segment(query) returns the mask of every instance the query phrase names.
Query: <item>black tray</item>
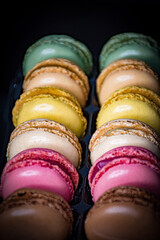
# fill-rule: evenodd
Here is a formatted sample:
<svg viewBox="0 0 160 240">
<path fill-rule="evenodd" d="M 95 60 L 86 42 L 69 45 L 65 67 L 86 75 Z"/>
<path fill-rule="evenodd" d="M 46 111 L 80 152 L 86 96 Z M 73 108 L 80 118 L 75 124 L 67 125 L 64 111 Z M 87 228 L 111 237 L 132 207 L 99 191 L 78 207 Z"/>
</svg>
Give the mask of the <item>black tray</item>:
<svg viewBox="0 0 160 240">
<path fill-rule="evenodd" d="M 94 69 L 92 74 L 89 78 L 90 88 L 90 93 L 86 106 L 83 110 L 88 122 L 87 130 L 85 135 L 80 141 L 83 151 L 83 160 L 79 170 L 80 182 L 73 201 L 70 203 L 75 219 L 74 224 L 73 233 L 70 239 L 79 240 L 86 239 L 84 231 L 84 221 L 87 213 L 93 204 L 88 183 L 87 177 L 90 166 L 88 144 L 91 137 L 95 130 L 96 118 L 99 108 L 96 96 L 95 85 L 96 78 L 98 74 L 98 58 L 101 48 L 106 40 L 115 34 L 122 32 L 137 32 L 152 36 L 158 42 L 160 42 L 160 35 L 158 31 L 159 17 L 159 1 L 154 0 L 150 1 L 145 0 L 119 1 L 120 0 L 104 1 L 101 0 L 92 2 L 80 1 L 73 2 L 67 1 L 66 3 L 54 1 L 51 5 L 46 3 L 42 4 L 31 4 L 27 3 L 22 5 L 13 3 L 14 6 L 8 6 L 8 2 L 4 3 L 2 11 L 4 10 L 2 22 L 1 35 L 2 45 L 1 43 L 3 65 L 2 70 L 2 86 L 0 89 L 0 98 L 1 102 L 0 111 L 1 115 L 0 122 L 1 126 L 0 147 L 1 156 L 0 165 L 0 175 L 6 162 L 6 150 L 10 135 L 13 129 L 12 118 L 11 112 L 15 102 L 19 97 L 22 91 L 22 83 L 23 79 L 21 66 L 24 54 L 27 48 L 38 39 L 46 35 L 53 34 L 67 34 L 85 43 L 90 49 L 93 55 L 94 61 Z M 4 17 L 5 11 L 7 15 Z"/>
</svg>

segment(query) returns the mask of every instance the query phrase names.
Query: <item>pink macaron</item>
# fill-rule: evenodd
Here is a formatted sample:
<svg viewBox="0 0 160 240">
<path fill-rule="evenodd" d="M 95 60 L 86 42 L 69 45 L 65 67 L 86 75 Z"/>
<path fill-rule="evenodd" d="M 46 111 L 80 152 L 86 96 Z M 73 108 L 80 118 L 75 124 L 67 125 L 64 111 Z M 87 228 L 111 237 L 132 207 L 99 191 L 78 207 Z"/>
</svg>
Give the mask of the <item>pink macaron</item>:
<svg viewBox="0 0 160 240">
<path fill-rule="evenodd" d="M 160 198 L 160 162 L 158 158 L 154 154 L 148 150 L 144 148 L 132 146 L 125 146 L 123 147 L 119 147 L 111 150 L 102 155 L 100 158 L 98 158 L 91 168 L 89 172 L 88 178 L 92 196 L 94 202 L 96 202 L 103 193 L 111 188 L 119 186 L 133 186 L 142 188 L 154 194 Z"/>
<path fill-rule="evenodd" d="M 76 189 L 77 189 L 79 181 L 79 176 L 77 171 L 70 161 L 61 154 L 55 151 L 47 149 L 39 148 L 35 148 L 31 149 L 27 149 L 19 153 L 10 160 L 5 166 L 2 173 L 1 180 L 1 193 L 3 198 L 6 198 L 16 190 L 23 188 L 32 188 L 51 191 L 62 196 L 68 202 L 72 200 Z"/>
</svg>

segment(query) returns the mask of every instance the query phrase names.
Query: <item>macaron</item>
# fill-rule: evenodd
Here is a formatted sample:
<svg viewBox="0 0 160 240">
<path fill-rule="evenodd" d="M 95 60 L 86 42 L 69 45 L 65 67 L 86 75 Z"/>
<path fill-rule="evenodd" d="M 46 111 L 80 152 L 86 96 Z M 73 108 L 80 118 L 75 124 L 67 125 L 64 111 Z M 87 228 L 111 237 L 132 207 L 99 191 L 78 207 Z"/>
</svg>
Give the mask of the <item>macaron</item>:
<svg viewBox="0 0 160 240">
<path fill-rule="evenodd" d="M 3 198 L 5 199 L 15 191 L 22 188 L 34 188 L 49 191 L 57 194 L 63 197 L 68 202 L 72 200 L 76 189 L 77 189 L 79 181 L 79 176 L 77 171 L 68 159 L 67 159 L 61 154 L 55 151 L 49 149 L 41 148 L 33 148 L 22 151 L 15 156 L 9 161 L 8 161 L 3 170 L 1 177 L 1 193 Z"/>
<path fill-rule="evenodd" d="M 131 119 L 117 119 L 108 122 L 104 124 L 99 128 L 95 131 L 90 140 L 89 145 L 90 155 L 90 159 L 93 166 L 94 162 L 106 152 L 112 149 L 123 146 L 137 146 L 145 148 L 149 150 L 155 154 L 159 159 L 160 157 L 160 137 L 155 130 L 150 127 L 146 124 L 140 121 Z"/>
<path fill-rule="evenodd" d="M 84 225 L 86 234 L 88 240 L 102 240 L 106 239 L 129 240 L 143 240 L 141 239 L 149 240 L 153 239 L 158 240 L 160 239 L 160 233 L 159 229 L 160 223 L 160 201 L 155 196 L 144 190 L 140 188 L 127 186 L 123 186 L 121 187 L 113 188 L 104 193 L 88 212 Z"/>
<path fill-rule="evenodd" d="M 80 143 L 78 139 L 75 134 L 63 125 L 57 122 L 51 120 L 45 119 L 34 119 L 22 123 L 15 128 L 11 134 L 10 137 L 7 149 L 7 159 L 8 161 L 14 157 L 15 155 L 24 150 L 32 148 L 44 148 L 51 149 L 58 152 L 68 159 L 77 169 L 80 165 L 82 160 L 82 148 Z"/>
<path fill-rule="evenodd" d="M 23 61 L 23 74 L 26 75 L 28 71 L 34 67 L 37 63 L 42 61 L 43 60 L 51 58 L 62 58 L 67 59 L 73 62 L 81 68 L 87 75 L 91 74 L 93 66 L 92 54 L 91 53 L 88 47 L 83 43 L 70 36 L 66 35 L 49 35 L 44 37 L 43 37 L 38 40 L 29 47 L 26 51 Z"/>
<path fill-rule="evenodd" d="M 128 86 L 130 87 L 125 87 L 118 90 L 111 94 L 109 98 L 107 98 L 101 107 L 97 117 L 97 128 L 98 128 L 105 123 L 112 120 L 122 118 L 133 119 L 141 121 L 152 127 L 154 129 L 159 133 L 160 133 L 160 99 L 159 95 L 158 95 L 152 91 L 146 88 L 135 86 Z"/>
<path fill-rule="evenodd" d="M 36 87 L 51 86 L 57 87 L 65 90 L 69 92 L 74 96 L 76 97 L 82 107 L 84 107 L 88 98 L 89 90 L 89 83 L 87 75 L 80 69 L 77 65 L 70 61 L 65 59 L 60 58 L 58 59 L 48 59 L 36 64 L 26 75 L 23 82 L 23 92 L 27 91 Z"/>
<path fill-rule="evenodd" d="M 111 37 L 103 46 L 99 56 L 99 65 L 100 71 L 110 64 L 112 62 L 119 59 L 128 58 L 132 58 L 144 61 L 145 62 L 149 65 L 159 74 L 160 74 L 160 48 L 157 41 L 151 37 L 140 33 L 126 32 L 128 33 L 123 33 L 117 34 Z"/>
<path fill-rule="evenodd" d="M 151 152 L 147 149 L 135 146 L 125 146 L 121 147 L 118 147 L 111 150 L 102 155 L 92 166 L 89 171 L 88 179 L 91 190 L 92 198 L 95 203 L 101 195 L 106 191 L 114 187 L 123 186 L 133 186 L 142 188 L 156 195 L 160 200 L 160 160 Z"/>
<path fill-rule="evenodd" d="M 16 191 L 0 204 L 0 224 L 1 240 L 15 240 L 15 239 L 19 240 L 21 239 L 26 240 L 31 239 L 35 240 L 44 239 L 49 240 L 54 239 L 63 240 L 67 239 L 71 235 L 73 224 L 73 214 L 71 209 L 68 203 L 60 196 L 56 194 L 46 191 L 35 189 L 21 189 Z"/>
<path fill-rule="evenodd" d="M 76 98 L 67 92 L 63 90 L 53 87 L 41 87 L 39 88 L 35 88 L 21 94 L 20 98 L 16 102 L 12 112 L 13 119 L 13 123 L 15 127 L 21 123 L 32 119 L 43 118 L 53 120 L 62 124 L 69 128 L 73 132 L 75 133 L 78 138 L 84 135 L 86 129 L 87 121 L 83 114 L 82 110 Z"/>
<path fill-rule="evenodd" d="M 96 87 L 99 104 L 101 105 L 104 103 L 105 99 L 109 97 L 113 92 L 121 88 L 134 85 L 134 86 L 138 86 L 147 88 L 153 91 L 159 95 L 160 95 L 160 82 L 158 76 L 152 69 L 149 65 L 142 61 L 134 59 L 120 59 L 111 63 L 104 69 L 102 71 L 99 75 L 96 81 Z"/>
</svg>

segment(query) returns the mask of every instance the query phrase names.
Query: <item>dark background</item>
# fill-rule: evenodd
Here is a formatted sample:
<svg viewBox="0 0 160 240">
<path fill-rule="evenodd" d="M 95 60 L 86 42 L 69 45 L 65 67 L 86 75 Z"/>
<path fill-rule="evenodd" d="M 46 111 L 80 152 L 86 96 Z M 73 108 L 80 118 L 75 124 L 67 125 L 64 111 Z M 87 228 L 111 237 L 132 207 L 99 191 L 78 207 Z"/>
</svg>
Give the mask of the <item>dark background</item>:
<svg viewBox="0 0 160 240">
<path fill-rule="evenodd" d="M 160 43 L 160 10 L 158 1 L 153 0 L 149 1 L 136 0 L 120 1 L 116 0 L 108 1 L 89 1 L 54 1 L 50 2 L 44 1 L 39 1 L 38 3 L 27 1 L 22 1 L 17 4 L 13 0 L 13 3 L 6 2 L 2 4 L 0 17 L 1 23 L 1 68 L 2 72 L 0 92 L 0 121 L 1 125 L 0 140 L 0 146 L 2 146 L 7 128 L 6 119 L 6 109 L 9 103 L 7 102 L 8 92 L 12 79 L 16 77 L 17 72 L 21 65 L 26 49 L 37 40 L 45 35 L 54 34 L 67 34 L 81 41 L 87 45 L 93 54 L 95 68 L 98 68 L 98 56 L 103 45 L 109 38 L 115 34 L 129 31 L 142 33 L 151 36 Z"/>
</svg>

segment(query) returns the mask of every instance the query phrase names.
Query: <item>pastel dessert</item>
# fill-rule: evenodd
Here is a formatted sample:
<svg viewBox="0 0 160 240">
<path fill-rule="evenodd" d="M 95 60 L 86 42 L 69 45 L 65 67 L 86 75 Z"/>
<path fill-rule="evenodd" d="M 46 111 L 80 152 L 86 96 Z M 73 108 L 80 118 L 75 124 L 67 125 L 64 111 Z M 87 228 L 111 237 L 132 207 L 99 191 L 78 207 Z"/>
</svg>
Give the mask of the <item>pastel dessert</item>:
<svg viewBox="0 0 160 240">
<path fill-rule="evenodd" d="M 65 59 L 60 58 L 58 59 L 48 59 L 36 64 L 26 75 L 23 82 L 23 90 L 24 92 L 37 87 L 50 86 L 58 87 L 67 91 L 77 98 L 77 99 L 82 107 L 84 107 L 88 98 L 89 90 L 89 83 L 87 75 L 80 69 L 77 65 L 70 61 Z"/>
<path fill-rule="evenodd" d="M 83 43 L 77 40 L 70 36 L 64 35 L 49 35 L 44 37 L 43 37 L 31 45 L 27 50 L 24 56 L 23 63 L 23 74 L 26 75 L 28 71 L 34 67 L 37 63 L 50 58 L 62 58 L 67 59 L 73 62 L 81 68 L 87 75 L 91 74 L 92 68 L 93 68 L 93 64 L 92 55 L 88 47 Z"/>
<path fill-rule="evenodd" d="M 158 95 L 152 91 L 146 88 L 134 86 L 128 86 L 130 87 L 125 87 L 118 90 L 111 94 L 109 98 L 107 98 L 101 107 L 101 108 L 98 114 L 97 121 L 97 129 L 105 123 L 112 120 L 122 118 L 133 119 L 141 121 L 152 127 L 154 129 L 159 133 L 160 133 L 160 99 L 159 95 Z"/>
<path fill-rule="evenodd" d="M 104 45 L 100 53 L 99 58 L 99 65 L 100 71 L 101 71 L 112 62 L 119 59 L 130 58 L 141 60 L 145 62 L 149 65 L 159 74 L 160 74 L 160 48 L 157 41 L 151 37 L 140 33 L 126 32 L 128 33 L 123 33 L 117 34 L 111 37 Z"/>
<path fill-rule="evenodd" d="M 120 59 L 111 63 L 104 69 L 102 71 L 99 75 L 96 81 L 96 86 L 97 94 L 100 105 L 104 103 L 105 99 L 109 97 L 113 92 L 121 88 L 129 86 L 138 86 L 147 88 L 153 91 L 159 95 L 160 95 L 160 82 L 157 74 L 153 71 L 151 67 L 144 62 L 139 60 L 133 59 Z"/>
<path fill-rule="evenodd" d="M 160 160 L 153 153 L 148 150 L 144 148 L 133 146 L 125 146 L 121 147 L 118 147 L 111 150 L 102 155 L 92 166 L 90 169 L 88 177 L 89 183 L 91 190 L 92 198 L 95 203 L 101 195 L 106 191 L 114 187 L 123 186 L 133 186 L 142 188 L 150 192 L 160 198 Z"/>
<path fill-rule="evenodd" d="M 77 169 L 80 165 L 82 160 L 82 148 L 80 143 L 76 135 L 63 125 L 57 122 L 51 120 L 45 119 L 34 119 L 22 123 L 15 128 L 11 134 L 7 149 L 7 159 L 8 161 L 14 157 L 15 155 L 24 150 L 32 148 L 44 148 L 51 149 L 58 152 L 68 159 Z"/>
<path fill-rule="evenodd" d="M 77 189 L 79 181 L 79 176 L 77 171 L 68 159 L 67 159 L 61 154 L 55 151 L 49 149 L 39 148 L 28 149 L 23 151 L 19 153 L 15 156 L 9 161 L 8 161 L 3 170 L 1 177 L 1 193 L 3 198 L 5 199 L 15 191 L 22 188 L 34 188 L 49 191 L 57 194 L 63 197 L 68 202 L 72 200 L 76 189 Z"/>
<path fill-rule="evenodd" d="M 156 131 L 144 123 L 140 121 L 131 119 L 117 119 L 108 122 L 104 124 L 99 128 L 95 131 L 90 140 L 89 145 L 90 155 L 90 159 L 93 166 L 94 162 L 106 152 L 111 150 L 112 149 L 123 146 L 133 146 L 142 147 L 147 149 L 152 152 L 159 158 L 160 158 L 160 138 Z"/>
<path fill-rule="evenodd" d="M 13 123 L 15 127 L 21 123 L 30 120 L 40 118 L 44 118 L 48 119 L 53 120 L 62 124 L 69 128 L 71 131 L 75 133 L 78 138 L 84 135 L 86 129 L 87 121 L 83 114 L 82 110 L 77 100 L 72 95 L 65 91 L 54 87 L 41 87 L 39 88 L 35 88 L 21 94 L 20 98 L 16 102 L 12 112 L 13 119 Z"/>
<path fill-rule="evenodd" d="M 9 240 L 21 239 L 25 240 L 32 239 L 36 240 L 43 239 L 49 240 L 54 239 L 63 240 L 67 239 L 71 234 L 73 226 L 73 214 L 71 209 L 68 203 L 60 196 L 50 192 L 36 189 L 21 189 L 16 191 L 0 204 L 0 224 L 1 240 L 11 239 Z"/>
<path fill-rule="evenodd" d="M 104 193 L 88 212 L 85 222 L 85 229 L 86 235 L 88 240 L 107 240 L 111 239 L 120 240 L 143 240 L 141 239 L 149 240 L 153 239 L 158 240 L 160 239 L 160 233 L 159 229 L 160 223 L 160 201 L 155 196 L 148 192 L 140 188 L 127 186 L 123 186 L 121 187 L 113 188 Z"/>
</svg>

